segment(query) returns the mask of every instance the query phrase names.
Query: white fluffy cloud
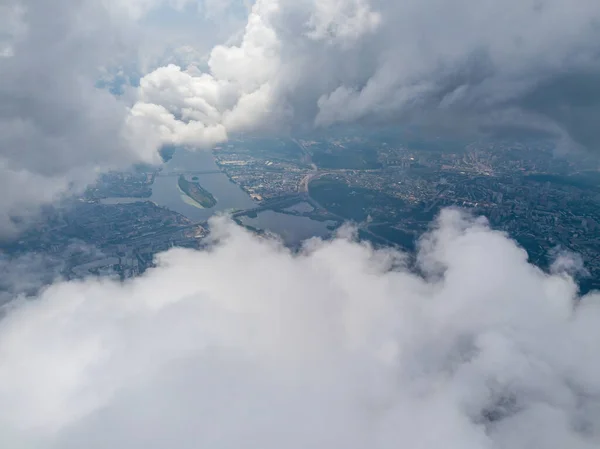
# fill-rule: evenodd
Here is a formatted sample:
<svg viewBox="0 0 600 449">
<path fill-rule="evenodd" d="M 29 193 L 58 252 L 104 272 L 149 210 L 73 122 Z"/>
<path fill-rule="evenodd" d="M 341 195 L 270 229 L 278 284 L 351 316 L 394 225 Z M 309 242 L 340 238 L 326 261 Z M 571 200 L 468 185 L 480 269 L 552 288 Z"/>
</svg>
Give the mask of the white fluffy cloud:
<svg viewBox="0 0 600 449">
<path fill-rule="evenodd" d="M 309 125 L 323 126 L 365 120 L 425 120 L 449 123 L 456 128 L 471 129 L 502 117 L 502 125 L 527 126 L 552 132 L 559 136 L 571 135 L 573 139 L 592 147 L 599 141 L 592 118 L 600 102 L 600 93 L 595 82 L 600 78 L 598 51 L 600 4 L 594 0 L 519 0 L 474 2 L 466 0 L 451 3 L 441 0 L 414 0 L 398 2 L 389 0 L 258 0 L 253 7 L 245 31 L 238 44 L 215 47 L 211 54 L 207 73 L 200 76 L 188 71 L 190 84 L 204 83 L 208 90 L 224 89 L 226 101 L 211 103 L 226 131 L 231 132 L 272 125 L 304 126 Z M 177 120 L 196 129 L 204 130 L 193 122 L 202 120 L 179 109 L 175 103 L 198 101 L 198 90 L 169 91 L 168 109 Z M 157 84 L 146 84 L 140 89 L 141 102 L 160 95 Z M 170 135 L 166 141 L 185 141 L 187 137 Z M 214 135 L 209 138 L 196 137 L 196 141 L 214 141 Z M 162 71 L 159 76 L 181 75 Z M 230 118 L 244 114 L 242 122 Z"/>
<path fill-rule="evenodd" d="M 0 189 L 4 192 L 0 201 L 0 238 L 18 229 L 11 217 L 28 215 L 41 204 L 54 200 L 71 188 L 78 188 L 93 180 L 98 170 L 126 165 L 139 161 L 153 161 L 157 142 L 153 149 L 137 128 L 127 126 L 128 108 L 107 92 L 95 88 L 99 67 L 118 61 L 121 55 L 129 52 L 131 16 L 129 11 L 110 2 L 78 1 L 5 0 L 0 7 L 0 54 L 0 135 Z"/>
<path fill-rule="evenodd" d="M 148 132 L 148 124 L 154 129 L 154 122 L 146 120 L 142 123 L 129 113 L 131 104 L 126 97 L 116 98 L 105 90 L 96 88 L 96 83 L 115 67 L 144 65 L 143 60 L 153 59 L 168 44 L 181 44 L 167 29 L 179 20 L 186 8 L 195 8 L 198 24 L 202 24 L 202 14 L 197 10 L 204 3 L 200 0 L 79 0 L 74 2 L 67 0 L 1 0 L 0 5 L 0 190 L 4 192 L 0 201 L 0 239 L 13 235 L 19 228 L 24 218 L 36 212 L 40 204 L 54 201 L 66 193 L 76 191 L 94 180 L 98 172 L 115 168 L 123 168 L 138 162 L 160 162 L 157 152 L 167 132 Z M 163 27 L 152 27 L 147 18 L 157 8 L 176 17 Z M 210 130 L 197 127 L 188 131 L 178 122 L 171 125 L 178 135 L 210 134 Z M 138 109 L 158 115 L 156 122 L 164 122 L 167 115 L 157 106 Z M 152 41 L 148 40 L 145 27 L 152 28 Z M 160 37 L 166 41 L 158 45 Z M 159 48 L 148 50 L 151 45 Z"/>
<path fill-rule="evenodd" d="M 590 449 L 600 444 L 600 362 L 595 345 L 600 337 L 600 297 L 596 294 L 579 299 L 573 282 L 565 273 L 546 274 L 526 262 L 526 254 L 503 234 L 489 230 L 484 221 L 466 218 L 455 211 L 444 211 L 435 230 L 423 241 L 417 268 L 409 268 L 403 255 L 390 251 L 375 251 L 351 240 L 313 241 L 297 256 L 272 241 L 263 240 L 223 221 L 213 223 L 218 241 L 209 251 L 174 250 L 159 256 L 159 266 L 142 277 L 123 283 L 103 280 L 57 283 L 32 300 L 13 303 L 0 322 L 0 442 L 2 447 L 47 449 L 104 448 L 234 448 L 245 446 L 268 448 L 385 448 L 412 447 Z"/>
<path fill-rule="evenodd" d="M 132 116 L 141 124 L 148 123 L 150 130 L 155 130 L 163 143 L 209 147 L 227 139 L 227 132 L 256 130 L 275 118 L 273 95 L 271 81 L 275 77 L 279 66 L 277 56 L 280 50 L 280 43 L 270 24 L 270 18 L 278 9 L 277 3 L 258 1 L 250 14 L 244 35 L 238 46 L 217 46 L 212 50 L 208 64 L 211 73 L 196 74 L 173 65 L 160 68 L 144 77 L 140 82 L 139 100 L 132 109 Z"/>
</svg>

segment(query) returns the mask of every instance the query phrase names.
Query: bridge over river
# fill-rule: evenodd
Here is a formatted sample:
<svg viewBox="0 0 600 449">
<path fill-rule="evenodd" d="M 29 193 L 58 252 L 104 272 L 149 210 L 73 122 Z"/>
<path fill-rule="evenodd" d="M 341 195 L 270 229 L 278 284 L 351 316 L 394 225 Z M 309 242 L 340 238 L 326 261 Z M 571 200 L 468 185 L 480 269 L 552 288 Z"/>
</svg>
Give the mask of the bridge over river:
<svg viewBox="0 0 600 449">
<path fill-rule="evenodd" d="M 157 173 L 157 176 L 166 177 L 177 177 L 182 175 L 189 176 L 196 176 L 212 174 L 216 174 L 223 173 L 219 170 L 203 170 L 198 171 L 188 170 L 175 170 L 171 171 L 162 171 Z"/>
<path fill-rule="evenodd" d="M 269 210 L 281 208 L 289 207 L 297 203 L 305 200 L 305 197 L 301 195 L 292 195 L 270 201 L 265 202 L 255 208 L 237 211 L 232 213 L 230 216 L 234 218 L 253 214 L 257 214 L 264 211 Z"/>
</svg>

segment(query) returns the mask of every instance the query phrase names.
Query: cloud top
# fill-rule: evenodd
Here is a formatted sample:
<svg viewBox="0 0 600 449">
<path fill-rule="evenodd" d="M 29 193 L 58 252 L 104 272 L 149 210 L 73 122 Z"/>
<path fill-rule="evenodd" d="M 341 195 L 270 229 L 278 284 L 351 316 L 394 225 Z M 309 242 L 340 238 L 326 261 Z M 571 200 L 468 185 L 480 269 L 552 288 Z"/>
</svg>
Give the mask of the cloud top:
<svg viewBox="0 0 600 449">
<path fill-rule="evenodd" d="M 458 132 L 474 132 L 492 126 L 526 127 L 594 148 L 599 140 L 592 119 L 599 104 L 595 80 L 599 73 L 598 47 L 600 7 L 594 0 L 520 0 L 472 2 L 463 0 L 450 4 L 440 0 L 410 1 L 370 0 L 259 0 L 254 3 L 245 31 L 237 43 L 216 46 L 210 55 L 207 71 L 200 75 L 190 70 L 184 85 L 197 86 L 174 91 L 167 87 L 166 78 L 182 80 L 181 72 L 161 69 L 148 75 L 148 81 L 161 77 L 164 82 L 142 84 L 137 114 L 156 124 L 157 112 L 145 111 L 147 101 L 163 106 L 170 112 L 163 115 L 164 141 L 209 146 L 222 140 L 229 133 L 274 127 L 300 129 L 366 121 L 436 124 Z M 211 115 L 205 122 L 206 102 L 210 105 Z M 216 123 L 223 127 L 218 135 L 212 131 Z"/>
<path fill-rule="evenodd" d="M 261 446 L 267 448 L 390 447 L 523 448 L 593 448 L 600 442 L 600 363 L 595 346 L 600 336 L 598 295 L 577 298 L 575 282 L 564 272 L 545 273 L 528 263 L 525 252 L 503 234 L 490 230 L 484 222 L 447 210 L 421 244 L 416 267 L 393 250 L 378 250 L 348 239 L 308 242 L 301 254 L 293 254 L 275 242 L 257 237 L 225 221 L 213 222 L 214 246 L 205 252 L 176 249 L 159 256 L 159 266 L 139 278 L 123 283 L 92 279 L 54 284 L 33 300 L 12 303 L 0 325 L 0 441 L 4 447 L 68 448 L 176 448 Z"/>
</svg>

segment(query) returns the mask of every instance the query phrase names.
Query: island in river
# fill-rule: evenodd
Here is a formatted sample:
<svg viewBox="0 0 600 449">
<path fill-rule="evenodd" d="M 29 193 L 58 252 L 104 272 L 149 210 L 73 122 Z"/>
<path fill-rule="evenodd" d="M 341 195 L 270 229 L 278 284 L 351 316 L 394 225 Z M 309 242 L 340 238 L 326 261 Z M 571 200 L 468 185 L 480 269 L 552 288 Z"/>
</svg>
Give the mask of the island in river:
<svg viewBox="0 0 600 449">
<path fill-rule="evenodd" d="M 213 195 L 202 187 L 198 182 L 188 181 L 184 175 L 180 175 L 178 181 L 178 186 L 181 191 L 195 202 L 204 208 L 211 208 L 215 206 L 217 202 Z"/>
</svg>

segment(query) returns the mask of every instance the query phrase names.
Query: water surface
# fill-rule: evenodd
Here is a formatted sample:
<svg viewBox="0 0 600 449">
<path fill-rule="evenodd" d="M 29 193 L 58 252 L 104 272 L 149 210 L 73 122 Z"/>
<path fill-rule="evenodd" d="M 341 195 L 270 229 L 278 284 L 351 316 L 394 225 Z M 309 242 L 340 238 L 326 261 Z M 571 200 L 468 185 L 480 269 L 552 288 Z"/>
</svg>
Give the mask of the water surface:
<svg viewBox="0 0 600 449">
<path fill-rule="evenodd" d="M 157 176 L 152 187 L 152 194 L 150 200 L 161 206 L 163 206 L 182 214 L 194 221 L 200 221 L 205 220 L 218 212 L 236 209 L 242 210 L 256 207 L 256 203 L 242 190 L 235 184 L 222 172 L 207 174 L 197 174 L 197 182 L 214 196 L 217 202 L 213 208 L 200 208 L 185 202 L 185 197 L 178 187 L 178 179 L 177 172 L 208 171 L 219 171 L 214 161 L 213 155 L 209 152 L 192 152 L 179 150 L 175 152 L 172 159 L 164 165 L 162 172 L 167 174 L 173 173 L 169 176 L 161 175 Z"/>
<path fill-rule="evenodd" d="M 331 230 L 327 228 L 337 225 L 335 221 L 327 221 L 323 222 L 310 219 L 311 218 L 278 213 L 271 210 L 267 210 L 258 214 L 257 218 L 251 218 L 246 216 L 240 217 L 240 221 L 245 225 L 259 229 L 268 230 L 281 236 L 286 244 L 295 245 L 303 241 L 312 237 L 327 237 L 331 234 Z"/>
<path fill-rule="evenodd" d="M 154 179 L 151 198 L 108 198 L 101 201 L 106 204 L 121 204 L 139 201 L 152 201 L 157 204 L 179 213 L 194 221 L 203 221 L 220 212 L 251 209 L 259 206 L 239 186 L 232 182 L 224 173 L 219 171 L 211 152 L 192 152 L 177 150 L 170 161 L 164 164 L 161 174 Z M 280 235 L 287 244 L 295 245 L 313 236 L 324 237 L 330 236 L 331 231 L 327 228 L 337 224 L 333 221 L 322 222 L 303 217 L 269 211 L 260 212 L 256 218 L 240 217 L 242 223 L 258 229 L 267 230 Z M 178 177 L 180 172 L 184 172 L 188 177 L 197 176 L 201 186 L 208 191 L 216 198 L 217 202 L 213 208 L 203 208 L 197 207 L 185 201 L 186 197 L 178 187 Z M 299 213 L 311 212 L 315 209 L 308 203 L 303 202 L 289 208 L 289 210 Z M 191 174 L 195 171 L 214 171 L 217 173 L 203 174 Z"/>
</svg>

